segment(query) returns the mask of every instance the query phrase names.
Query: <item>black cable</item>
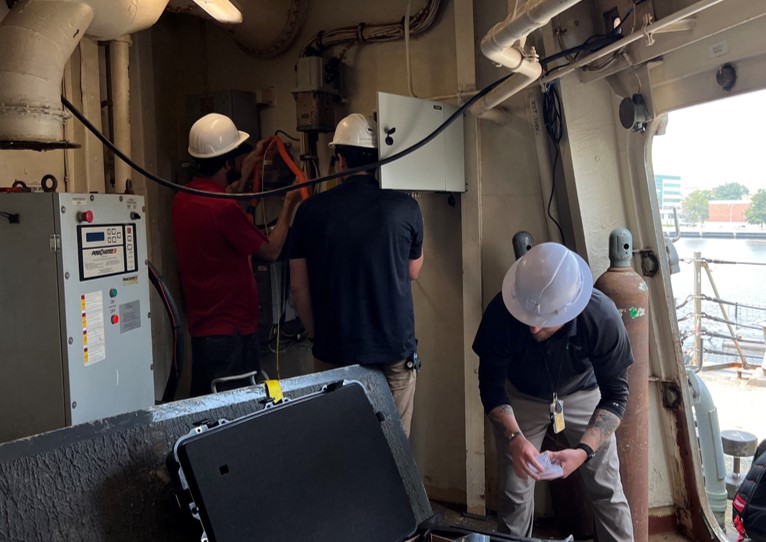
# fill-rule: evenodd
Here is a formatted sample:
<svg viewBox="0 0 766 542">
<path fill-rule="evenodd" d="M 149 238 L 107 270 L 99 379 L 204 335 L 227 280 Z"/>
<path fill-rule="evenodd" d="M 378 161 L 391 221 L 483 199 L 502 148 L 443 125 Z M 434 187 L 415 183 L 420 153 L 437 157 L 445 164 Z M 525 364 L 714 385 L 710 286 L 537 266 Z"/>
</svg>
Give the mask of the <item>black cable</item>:
<svg viewBox="0 0 766 542">
<path fill-rule="evenodd" d="M 275 135 L 283 134 L 285 137 L 291 140 L 296 142 L 300 142 L 300 139 L 285 132 L 284 130 L 279 129 L 275 131 Z"/>
<path fill-rule="evenodd" d="M 543 117 L 546 131 L 554 144 L 555 150 L 555 157 L 553 161 L 551 191 L 547 206 L 547 215 L 554 223 L 558 229 L 562 242 L 564 241 L 564 237 L 563 230 L 560 224 L 553 216 L 551 210 L 553 200 L 556 188 L 557 172 L 557 168 L 560 155 L 559 145 L 563 137 L 564 124 L 562 115 L 560 98 L 557 90 L 554 85 L 549 85 L 546 90 L 543 96 Z"/>
<path fill-rule="evenodd" d="M 578 54 L 582 52 L 592 52 L 612 44 L 622 38 L 622 36 L 612 33 L 605 35 L 595 35 L 590 37 L 581 44 L 553 54 L 540 60 L 540 65 L 546 65 L 550 63 L 573 54 Z M 564 65 L 569 65 L 569 63 Z"/>
<path fill-rule="evenodd" d="M 626 13 L 618 25 L 607 34 L 596 34 L 588 38 L 581 44 L 558 52 L 544 58 L 540 59 L 540 64 L 544 66 L 559 59 L 575 54 L 575 60 L 581 52 L 594 52 L 605 47 L 610 45 L 623 38 L 622 31 L 622 27 L 632 14 L 635 18 L 635 8 L 646 0 L 636 0 Z M 569 66 L 573 62 L 568 62 L 546 71 L 545 75 L 548 75 L 556 70 Z"/>
<path fill-rule="evenodd" d="M 168 315 L 172 326 L 174 346 L 172 356 L 172 367 L 163 393 L 162 402 L 167 403 L 174 399 L 178 384 L 180 380 L 184 363 L 184 354 L 185 334 L 183 321 L 181 317 L 181 312 L 175 300 L 168 290 L 163 278 L 154 265 L 148 259 L 146 262 L 149 272 L 149 278 L 159 294 Z"/>
<path fill-rule="evenodd" d="M 438 127 L 425 138 L 409 147 L 395 154 L 371 164 L 364 165 L 340 171 L 301 183 L 279 188 L 253 193 L 241 193 L 237 194 L 210 192 L 176 184 L 153 174 L 134 162 L 119 149 L 107 138 L 65 97 L 61 96 L 62 103 L 90 131 L 117 156 L 137 172 L 149 179 L 167 188 L 189 194 L 220 199 L 246 200 L 278 196 L 290 191 L 311 186 L 337 178 L 360 173 L 383 166 L 406 156 L 418 150 L 440 135 L 446 128 L 479 100 L 499 85 L 509 79 L 513 74 L 509 74 L 489 85 L 480 91 L 458 109 Z"/>
</svg>

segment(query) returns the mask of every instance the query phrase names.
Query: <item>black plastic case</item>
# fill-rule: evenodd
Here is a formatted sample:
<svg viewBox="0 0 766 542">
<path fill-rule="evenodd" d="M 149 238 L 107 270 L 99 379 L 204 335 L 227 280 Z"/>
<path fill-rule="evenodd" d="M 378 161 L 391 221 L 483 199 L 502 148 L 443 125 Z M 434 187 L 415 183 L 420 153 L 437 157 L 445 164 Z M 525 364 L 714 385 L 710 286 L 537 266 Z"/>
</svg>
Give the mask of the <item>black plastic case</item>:
<svg viewBox="0 0 766 542">
<path fill-rule="evenodd" d="M 380 425 L 380 420 L 359 383 L 351 382 L 328 387 L 316 394 L 285 402 L 233 421 L 220 420 L 214 425 L 202 425 L 177 441 L 169 465 L 188 500 L 185 504 L 205 529 L 202 539 L 212 542 L 390 541 L 396 542 L 414 534 L 417 525 L 400 473 Z"/>
</svg>

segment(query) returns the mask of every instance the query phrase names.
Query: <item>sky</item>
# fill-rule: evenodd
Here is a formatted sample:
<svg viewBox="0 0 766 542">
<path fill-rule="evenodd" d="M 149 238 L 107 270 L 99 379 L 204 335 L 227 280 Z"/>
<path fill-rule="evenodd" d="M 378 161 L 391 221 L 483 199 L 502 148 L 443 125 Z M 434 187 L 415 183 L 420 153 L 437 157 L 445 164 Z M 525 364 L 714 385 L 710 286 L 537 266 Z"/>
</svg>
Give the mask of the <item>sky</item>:
<svg viewBox="0 0 766 542">
<path fill-rule="evenodd" d="M 753 195 L 759 188 L 766 189 L 766 171 L 762 162 L 766 156 L 766 91 L 758 91 L 676 111 L 670 113 L 666 134 L 653 139 L 653 166 L 655 175 L 676 175 L 682 178 L 682 190 L 685 194 L 694 189 L 710 189 L 728 182 L 738 182 L 748 187 Z"/>
</svg>

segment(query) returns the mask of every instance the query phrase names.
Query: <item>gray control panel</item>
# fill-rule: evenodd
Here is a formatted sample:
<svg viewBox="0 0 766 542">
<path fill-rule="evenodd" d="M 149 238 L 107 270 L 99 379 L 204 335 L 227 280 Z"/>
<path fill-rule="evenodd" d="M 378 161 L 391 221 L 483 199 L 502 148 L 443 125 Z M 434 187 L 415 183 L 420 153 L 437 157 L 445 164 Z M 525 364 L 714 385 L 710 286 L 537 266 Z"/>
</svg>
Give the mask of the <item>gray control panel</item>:
<svg viewBox="0 0 766 542">
<path fill-rule="evenodd" d="M 3 263 L 3 279 L 0 283 L 0 356 L 4 373 L 0 381 L 0 442 L 144 408 L 154 404 L 154 392 L 149 304 L 149 281 L 145 261 L 147 254 L 143 197 L 130 195 L 10 193 L 0 195 L 0 211 L 18 216 L 18 223 L 0 218 L 0 259 Z"/>
</svg>

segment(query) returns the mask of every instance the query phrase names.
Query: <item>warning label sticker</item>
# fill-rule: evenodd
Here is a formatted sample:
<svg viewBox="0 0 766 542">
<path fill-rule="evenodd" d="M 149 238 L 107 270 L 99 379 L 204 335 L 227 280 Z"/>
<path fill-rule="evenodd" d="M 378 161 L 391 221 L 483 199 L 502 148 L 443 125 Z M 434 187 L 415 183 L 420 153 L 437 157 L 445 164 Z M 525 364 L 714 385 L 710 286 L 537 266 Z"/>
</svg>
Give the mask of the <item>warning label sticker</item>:
<svg viewBox="0 0 766 542">
<path fill-rule="evenodd" d="M 120 321 L 120 333 L 124 333 L 141 327 L 140 305 L 140 301 L 138 300 L 119 305 Z"/>
<path fill-rule="evenodd" d="M 105 335 L 104 322 L 103 295 L 101 291 L 97 291 L 81 295 L 81 306 L 83 338 L 83 359 L 86 366 L 97 363 L 105 359 Z"/>
</svg>

